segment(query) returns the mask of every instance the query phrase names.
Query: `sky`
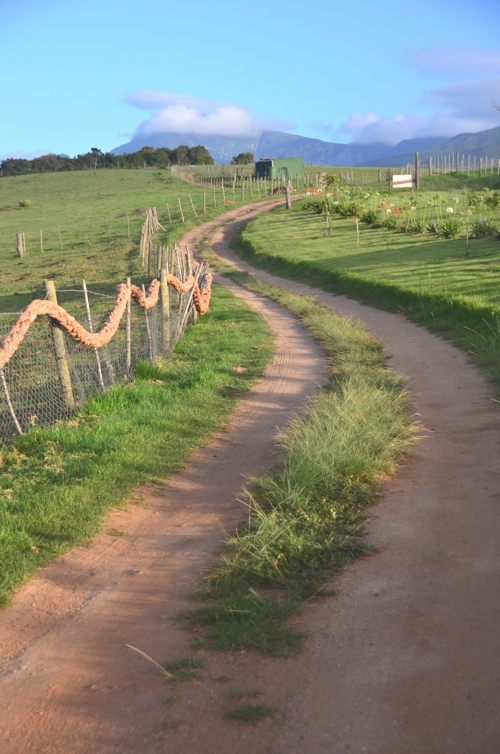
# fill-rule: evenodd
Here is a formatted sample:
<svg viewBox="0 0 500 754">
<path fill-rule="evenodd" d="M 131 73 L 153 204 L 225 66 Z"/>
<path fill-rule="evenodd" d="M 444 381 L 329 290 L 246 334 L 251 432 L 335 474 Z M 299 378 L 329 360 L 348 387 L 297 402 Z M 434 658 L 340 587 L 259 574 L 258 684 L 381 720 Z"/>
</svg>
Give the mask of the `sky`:
<svg viewBox="0 0 500 754">
<path fill-rule="evenodd" d="M 130 140 L 135 134 L 168 131 L 204 134 L 257 135 L 264 130 L 282 130 L 328 141 L 395 144 L 401 140 L 421 136 L 448 136 L 500 126 L 500 113 L 492 107 L 492 100 L 500 104 L 500 0 L 421 0 L 417 3 L 375 2 L 371 0 L 331 0 L 309 4 L 301 0 L 225 0 L 178 2 L 159 0 L 0 0 L 0 158 L 55 152 L 73 156 L 95 147 L 107 151 Z"/>
</svg>

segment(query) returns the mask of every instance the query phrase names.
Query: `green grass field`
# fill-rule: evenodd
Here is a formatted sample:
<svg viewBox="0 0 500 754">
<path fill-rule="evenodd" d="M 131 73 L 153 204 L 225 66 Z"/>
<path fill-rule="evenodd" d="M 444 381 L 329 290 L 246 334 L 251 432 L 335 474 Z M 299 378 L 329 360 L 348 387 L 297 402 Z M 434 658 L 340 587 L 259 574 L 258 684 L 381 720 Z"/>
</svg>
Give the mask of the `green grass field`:
<svg viewBox="0 0 500 754">
<path fill-rule="evenodd" d="M 0 179 L 0 262 L 2 273 L 2 289 L 0 293 L 0 312 L 18 311 L 34 298 L 44 297 L 43 279 L 54 279 L 58 288 L 80 287 L 82 277 L 99 292 L 114 292 L 115 285 L 131 275 L 136 283 L 144 280 L 144 274 L 139 264 L 138 243 L 144 217 L 140 208 L 156 206 L 160 222 L 167 231 L 161 234 L 161 243 L 171 243 L 192 227 L 231 209 L 231 205 L 224 205 L 220 190 L 216 191 L 215 206 L 213 192 L 207 191 L 206 204 L 207 212 L 203 214 L 203 188 L 173 177 L 168 170 L 105 170 L 39 174 Z M 28 256 L 20 260 L 16 251 L 16 235 L 24 231 Z M 241 194 L 237 191 L 235 195 L 235 206 L 241 205 Z M 178 203 L 180 198 L 185 220 L 183 224 Z M 189 197 L 191 196 L 198 218 L 194 214 Z M 28 200 L 29 206 L 21 207 L 19 203 Z M 245 196 L 245 203 L 252 201 L 252 196 Z M 40 245 L 40 230 L 42 234 L 43 254 Z M 173 227 L 169 223 L 168 204 Z"/>
<path fill-rule="evenodd" d="M 390 311 L 401 312 L 466 349 L 480 366 L 500 388 L 500 243 L 492 238 L 470 238 L 468 249 L 465 237 L 445 240 L 432 235 L 394 232 L 360 223 L 360 246 L 357 248 L 354 220 L 333 216 L 332 236 L 324 236 L 324 216 L 304 210 L 304 201 L 294 203 L 292 211 L 279 210 L 259 217 L 246 226 L 235 247 L 249 261 L 285 277 L 302 280 L 326 289 L 341 293 Z M 436 218 L 437 204 L 443 217 L 449 205 L 458 213 L 464 198 L 456 190 L 452 193 L 443 193 L 438 201 L 434 192 L 421 192 L 417 201 L 418 212 L 429 222 Z M 500 228 L 499 213 L 483 206 L 474 211 L 473 220 L 485 216 Z M 392 191 L 387 201 L 402 209 L 408 204 L 409 193 Z M 368 201 L 379 202 L 382 196 Z"/>
</svg>

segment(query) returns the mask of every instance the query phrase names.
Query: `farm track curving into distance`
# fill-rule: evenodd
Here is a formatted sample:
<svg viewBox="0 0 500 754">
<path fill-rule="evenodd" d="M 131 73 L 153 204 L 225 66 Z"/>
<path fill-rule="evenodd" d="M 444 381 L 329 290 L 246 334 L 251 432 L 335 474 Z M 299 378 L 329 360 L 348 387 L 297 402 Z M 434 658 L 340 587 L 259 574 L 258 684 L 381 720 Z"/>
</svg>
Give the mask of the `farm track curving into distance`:
<svg viewBox="0 0 500 754">
<path fill-rule="evenodd" d="M 151 507 L 112 514 L 106 525 L 127 528 L 132 536 L 117 540 L 102 534 L 90 548 L 79 548 L 55 562 L 19 591 L 12 607 L 0 614 L 0 643 L 5 666 L 0 680 L 1 754 L 115 753 L 174 754 L 315 754 L 351 751 L 378 754 L 470 754 L 497 754 L 500 704 L 498 658 L 500 600 L 494 586 L 498 582 L 500 413 L 484 378 L 467 361 L 466 354 L 403 318 L 254 270 L 255 275 L 300 293 L 312 294 L 335 311 L 361 320 L 370 333 L 384 342 L 392 369 L 405 374 L 425 434 L 373 510 L 367 533 L 378 554 L 350 565 L 334 582 L 339 596 L 312 605 L 293 623 L 310 634 L 303 651 L 291 660 L 270 659 L 253 653 L 208 654 L 203 682 L 182 687 L 167 687 L 153 666 L 123 647 L 128 642 L 160 660 L 187 655 L 192 636 L 172 618 L 187 605 L 200 569 L 221 541 L 221 526 L 232 527 L 242 516 L 241 505 L 235 502 L 244 475 L 264 470 L 272 464 L 275 432 L 325 378 L 325 360 L 302 326 L 276 304 L 226 283 L 267 317 L 277 335 L 278 351 L 263 380 L 241 404 L 227 428 L 211 445 L 195 453 L 187 469 L 160 488 L 139 490 Z M 250 271 L 229 249 L 229 239 L 263 207 L 244 207 L 191 231 L 182 242 L 192 246 L 217 227 L 211 248 L 224 260 Z M 258 686 L 264 703 L 277 707 L 275 715 L 249 730 L 224 720 L 224 714 L 234 703 L 233 692 Z M 164 698 L 178 692 L 179 703 L 167 705 Z"/>
</svg>

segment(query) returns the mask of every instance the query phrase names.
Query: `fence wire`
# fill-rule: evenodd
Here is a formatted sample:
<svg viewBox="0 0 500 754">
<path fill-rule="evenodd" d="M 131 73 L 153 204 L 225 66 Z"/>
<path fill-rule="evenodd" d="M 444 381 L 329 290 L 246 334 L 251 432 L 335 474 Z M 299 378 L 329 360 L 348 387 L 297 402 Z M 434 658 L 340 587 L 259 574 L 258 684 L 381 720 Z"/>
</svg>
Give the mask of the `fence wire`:
<svg viewBox="0 0 500 754">
<path fill-rule="evenodd" d="M 45 316 L 39 318 L 32 324 L 19 348 L 0 372 L 0 438 L 2 442 L 35 426 L 47 427 L 70 415 L 65 399 L 52 338 L 54 327 L 63 333 L 74 401 L 74 412 L 82 409 L 90 396 L 133 379 L 138 363 L 142 360 L 153 362 L 159 355 L 167 355 L 182 335 L 186 325 L 195 316 L 190 292 L 180 293 L 169 287 L 169 303 L 168 318 L 163 315 L 160 303 L 150 310 L 144 310 L 131 301 L 130 322 L 130 369 L 127 364 L 126 316 L 122 318 L 117 332 L 108 344 L 98 349 L 88 348 L 69 337 L 63 328 Z M 79 300 L 72 291 L 58 291 L 58 303 L 74 316 L 86 330 L 100 331 L 114 303 L 114 298 L 88 291 L 91 316 L 91 323 L 86 312 L 83 289 Z M 0 314 L 0 344 L 14 325 L 18 314 Z"/>
</svg>

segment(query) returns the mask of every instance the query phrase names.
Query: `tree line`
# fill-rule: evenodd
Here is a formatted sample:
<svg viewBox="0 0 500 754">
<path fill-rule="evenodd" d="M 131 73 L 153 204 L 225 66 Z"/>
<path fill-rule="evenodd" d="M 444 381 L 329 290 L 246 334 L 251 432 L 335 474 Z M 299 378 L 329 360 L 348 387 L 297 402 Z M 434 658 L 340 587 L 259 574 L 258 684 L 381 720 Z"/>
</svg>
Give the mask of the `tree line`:
<svg viewBox="0 0 500 754">
<path fill-rule="evenodd" d="M 214 161 L 206 147 L 200 145 L 193 147 L 181 145 L 174 149 L 170 149 L 166 147 L 155 148 L 147 146 L 133 153 L 128 154 L 116 155 L 110 152 L 105 153 L 95 147 L 85 154 L 79 154 L 73 158 L 64 155 L 48 154 L 33 159 L 7 158 L 0 163 L 1 176 L 13 176 L 31 173 L 55 172 L 90 169 L 94 170 L 120 168 L 167 168 L 173 165 L 198 165 L 202 164 L 213 165 Z"/>
</svg>

